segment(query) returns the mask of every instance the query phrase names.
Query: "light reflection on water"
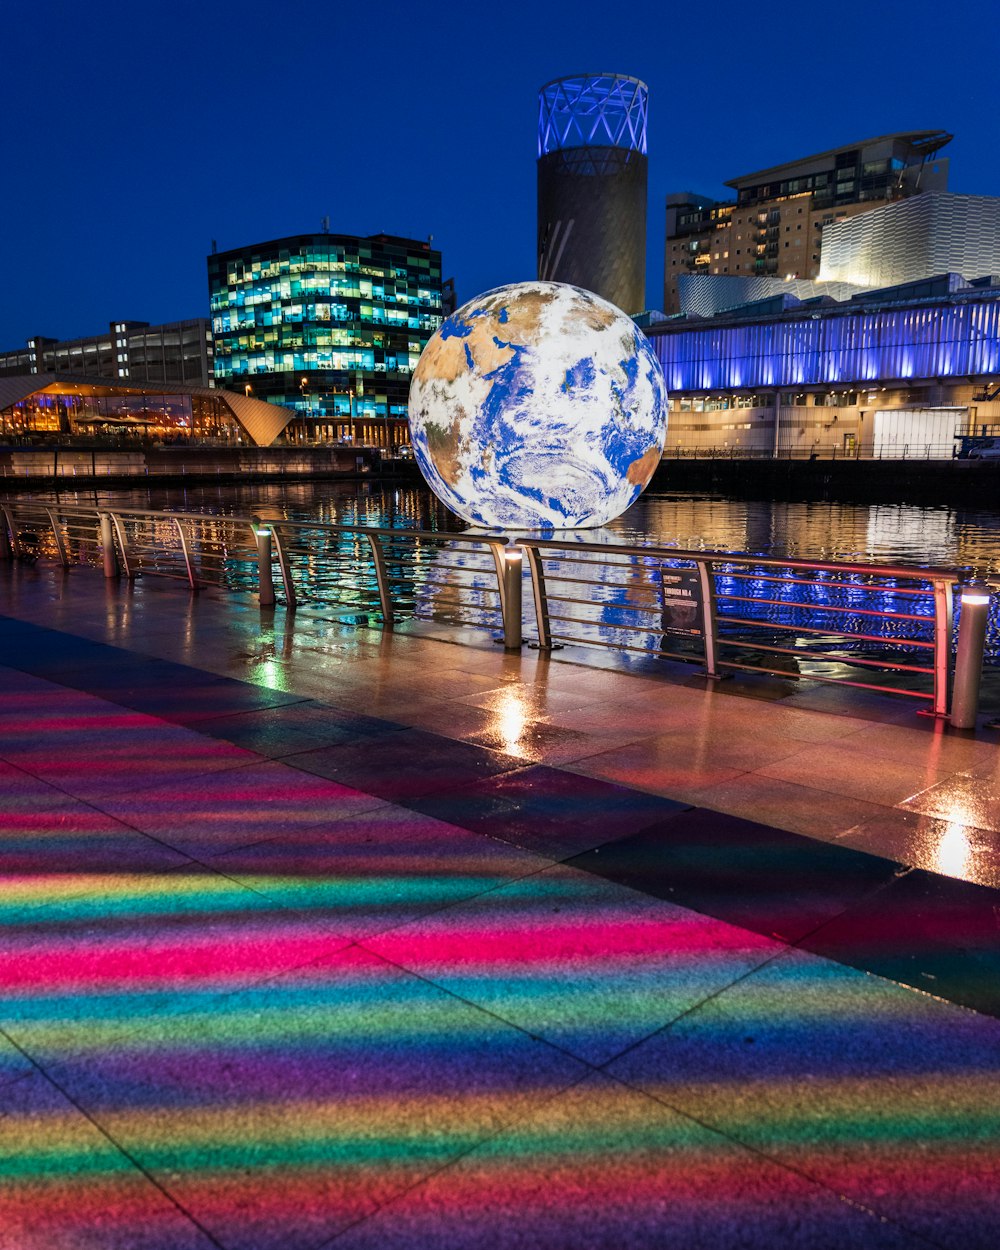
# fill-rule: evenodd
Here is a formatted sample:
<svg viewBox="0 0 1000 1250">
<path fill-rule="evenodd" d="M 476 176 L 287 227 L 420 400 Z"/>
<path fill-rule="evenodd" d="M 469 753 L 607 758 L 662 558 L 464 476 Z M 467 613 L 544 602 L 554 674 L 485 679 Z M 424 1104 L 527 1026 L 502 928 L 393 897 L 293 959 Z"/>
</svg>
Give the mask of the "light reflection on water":
<svg viewBox="0 0 1000 1250">
<path fill-rule="evenodd" d="M 857 504 L 823 501 L 811 503 L 734 499 L 718 495 L 655 494 L 647 492 L 620 518 L 600 531 L 581 531 L 581 536 L 606 535 L 609 541 L 667 544 L 689 549 L 736 551 L 803 559 L 914 563 L 920 565 L 965 566 L 978 576 L 1000 573 L 1000 511 L 896 504 Z M 60 493 L 63 500 L 118 502 L 140 507 L 216 510 L 231 513 L 273 508 L 292 519 L 450 530 L 466 528 L 425 489 L 408 484 L 396 487 L 363 481 L 256 484 L 102 492 Z"/>
<path fill-rule="evenodd" d="M 643 495 L 622 517 L 599 531 L 579 531 L 580 541 L 668 545 L 684 549 L 729 551 L 818 561 L 909 564 L 969 570 L 966 576 L 1000 575 L 1000 511 L 887 503 L 797 502 L 735 499 L 717 495 L 687 495 L 675 492 Z M 240 486 L 204 486 L 95 493 L 99 503 L 241 514 L 249 512 L 297 520 L 448 531 L 465 529 L 424 487 L 365 482 L 248 483 Z M 1000 662 L 1000 629 L 995 608 L 987 645 L 993 662 Z M 79 502 L 94 502 L 95 492 L 80 492 Z"/>
</svg>

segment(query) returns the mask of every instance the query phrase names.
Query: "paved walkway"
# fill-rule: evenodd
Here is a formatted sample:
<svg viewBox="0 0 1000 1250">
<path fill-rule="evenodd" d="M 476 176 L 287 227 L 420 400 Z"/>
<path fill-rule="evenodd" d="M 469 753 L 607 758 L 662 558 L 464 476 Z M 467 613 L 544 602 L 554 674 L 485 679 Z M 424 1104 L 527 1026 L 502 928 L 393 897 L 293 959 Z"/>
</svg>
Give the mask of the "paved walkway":
<svg viewBox="0 0 1000 1250">
<path fill-rule="evenodd" d="M 556 657 L 351 629 L 310 614 L 262 616 L 252 600 L 190 595 L 174 583 L 107 584 L 89 569 L 0 567 L 0 1247 L 4 1250 L 315 1250 L 321 1247 L 713 1248 L 991 1247 L 1000 1235 L 1000 735 L 950 733 L 900 701 L 766 682 L 701 689 L 680 667 L 639 674 Z"/>
</svg>

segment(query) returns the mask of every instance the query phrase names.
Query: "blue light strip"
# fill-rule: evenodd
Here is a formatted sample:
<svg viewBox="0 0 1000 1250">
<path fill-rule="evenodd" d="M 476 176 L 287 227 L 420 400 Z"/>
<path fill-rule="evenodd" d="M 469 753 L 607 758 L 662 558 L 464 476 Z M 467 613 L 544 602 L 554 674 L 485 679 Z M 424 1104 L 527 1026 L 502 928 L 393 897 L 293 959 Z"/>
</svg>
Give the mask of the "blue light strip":
<svg viewBox="0 0 1000 1250">
<path fill-rule="evenodd" d="M 790 387 L 1000 374 L 1000 299 L 943 306 L 924 306 L 738 325 L 717 324 L 705 328 L 648 332 L 671 392 Z"/>
</svg>

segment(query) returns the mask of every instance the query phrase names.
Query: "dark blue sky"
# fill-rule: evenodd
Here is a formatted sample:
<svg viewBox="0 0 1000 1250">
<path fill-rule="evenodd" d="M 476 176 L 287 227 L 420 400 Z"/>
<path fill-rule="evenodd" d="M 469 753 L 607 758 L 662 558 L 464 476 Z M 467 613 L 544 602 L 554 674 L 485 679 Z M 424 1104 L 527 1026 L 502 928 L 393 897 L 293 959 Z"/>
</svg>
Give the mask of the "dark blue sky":
<svg viewBox="0 0 1000 1250">
<path fill-rule="evenodd" d="M 817 4 L 720 0 L 713 4 L 553 3 L 319 3 L 314 0 L 121 2 L 117 0 L 12 0 L 4 20 L 4 187 L 0 195 L 2 266 L 0 349 L 19 347 L 34 332 L 66 337 L 94 333 L 117 317 L 159 321 L 207 314 L 205 258 L 214 237 L 220 249 L 318 229 L 329 214 L 332 232 L 432 235 L 463 300 L 494 285 L 535 276 L 535 151 L 538 86 L 562 74 L 610 70 L 642 77 L 650 86 L 648 306 L 662 303 L 663 196 L 685 188 L 722 196 L 724 179 L 821 149 L 897 130 L 941 127 L 957 136 L 950 146 L 952 191 L 1000 195 L 1000 93 L 991 45 L 997 17 L 982 0 L 842 0 Z"/>
</svg>

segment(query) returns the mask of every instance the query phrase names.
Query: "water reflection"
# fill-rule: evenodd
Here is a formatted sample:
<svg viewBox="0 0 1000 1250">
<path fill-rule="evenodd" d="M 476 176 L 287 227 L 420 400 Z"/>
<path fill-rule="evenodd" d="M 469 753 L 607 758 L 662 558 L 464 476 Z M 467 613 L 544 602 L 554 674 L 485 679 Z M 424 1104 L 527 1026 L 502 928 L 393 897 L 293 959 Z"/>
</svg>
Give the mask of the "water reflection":
<svg viewBox="0 0 1000 1250">
<path fill-rule="evenodd" d="M 897 504 L 863 504 L 730 499 L 718 495 L 654 494 L 646 493 L 620 518 L 606 527 L 561 536 L 568 542 L 657 544 L 693 550 L 715 550 L 824 561 L 895 563 L 965 568 L 977 577 L 1000 573 L 1000 512 Z M 425 530 L 445 534 L 466 528 L 421 486 L 362 481 L 350 482 L 250 483 L 234 486 L 205 485 L 118 492 L 61 492 L 61 500 L 239 514 L 253 511 L 271 518 Z M 463 623 L 451 600 L 454 579 L 467 575 L 484 611 L 494 582 L 487 552 L 485 564 L 469 555 L 443 557 L 433 544 L 422 554 L 410 586 L 402 585 L 403 608 Z M 647 606 L 660 592 L 658 575 L 638 560 L 628 591 L 587 587 L 593 599 L 581 615 L 608 629 L 629 630 L 629 610 Z M 773 620 L 820 630 L 833 628 L 827 608 L 864 604 L 860 593 L 821 585 L 797 592 L 772 606 Z M 351 586 L 338 578 L 335 549 L 320 559 L 300 552 L 297 570 L 318 595 L 326 595 L 334 584 L 354 598 L 360 621 L 377 608 L 374 576 Z M 875 628 L 890 643 L 927 638 L 921 622 L 901 623 L 888 617 Z M 986 643 L 994 663 L 1000 658 L 1000 626 L 995 608 Z M 901 604 L 888 591 L 881 606 L 896 612 Z M 749 592 L 760 597 L 765 587 L 744 581 Z M 253 574 L 252 560 L 246 560 L 246 577 Z"/>
<path fill-rule="evenodd" d="M 973 856 L 973 850 L 969 837 L 969 830 L 967 826 L 957 821 L 950 821 L 946 826 L 939 838 L 934 855 L 934 866 L 937 871 L 945 875 L 964 879 L 969 873 Z"/>
</svg>

